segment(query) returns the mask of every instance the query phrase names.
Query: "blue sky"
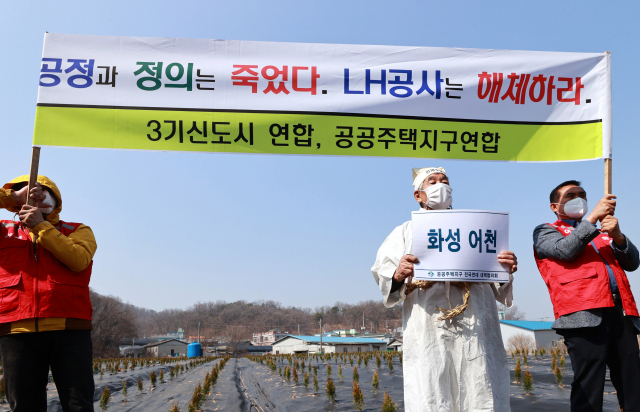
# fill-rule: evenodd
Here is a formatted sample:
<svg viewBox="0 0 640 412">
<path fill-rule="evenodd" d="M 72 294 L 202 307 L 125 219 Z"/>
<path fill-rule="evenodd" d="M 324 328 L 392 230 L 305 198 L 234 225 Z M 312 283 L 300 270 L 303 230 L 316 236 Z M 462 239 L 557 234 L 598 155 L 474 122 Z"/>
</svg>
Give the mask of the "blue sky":
<svg viewBox="0 0 640 412">
<path fill-rule="evenodd" d="M 603 161 L 534 164 L 406 159 L 231 155 L 50 148 L 43 148 L 40 171 L 58 183 L 64 198 L 63 220 L 87 223 L 94 230 L 99 244 L 91 286 L 101 293 L 115 295 L 134 304 L 157 310 L 174 307 L 184 308 L 198 301 L 275 300 L 287 305 L 307 307 L 381 298 L 370 271 L 378 247 L 394 227 L 408 220 L 417 203 L 412 199 L 411 167 L 443 166 L 450 174 L 456 208 L 504 210 L 511 212 L 511 247 L 521 262 L 514 286 L 515 303 L 533 320 L 553 316 L 547 290 L 536 268 L 532 252 L 532 230 L 538 224 L 554 220 L 548 206 L 548 192 L 558 183 L 569 178 L 582 180 L 592 207 L 603 194 Z M 639 88 L 634 82 L 640 64 L 638 6 L 635 2 L 545 1 L 434 2 L 430 1 L 278 1 L 202 1 L 20 2 L 0 0 L 0 51 L 3 63 L 0 67 L 0 117 L 2 121 L 0 181 L 28 173 L 43 36 L 44 32 L 104 35 L 201 38 L 301 42 L 430 46 L 612 53 L 613 117 L 613 188 L 620 201 L 617 212 L 623 232 L 640 243 L 640 229 L 632 214 L 640 202 L 636 181 L 639 145 L 633 125 L 638 123 Z M 629 274 L 633 291 L 640 294 L 640 272 Z M 9 220 L 11 214 L 2 210 L 0 218 Z"/>
</svg>

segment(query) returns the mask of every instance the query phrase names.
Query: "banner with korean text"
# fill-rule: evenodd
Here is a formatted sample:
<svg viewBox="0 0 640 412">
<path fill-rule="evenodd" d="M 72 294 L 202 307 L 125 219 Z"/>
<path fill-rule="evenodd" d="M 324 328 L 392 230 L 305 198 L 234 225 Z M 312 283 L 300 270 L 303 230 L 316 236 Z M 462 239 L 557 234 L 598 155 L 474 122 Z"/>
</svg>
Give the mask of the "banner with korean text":
<svg viewBox="0 0 640 412">
<path fill-rule="evenodd" d="M 497 256 L 500 252 L 509 250 L 509 213 L 483 210 L 432 210 L 412 212 L 413 253 L 421 262 L 414 265 L 415 279 L 442 281 L 495 282 L 509 282 L 508 266 L 498 262 Z"/>
<path fill-rule="evenodd" d="M 417 47 L 284 43 L 240 41 L 46 34 L 44 39 L 33 145 L 52 146 L 235 153 L 373 156 L 514 161 L 564 161 L 611 158 L 610 54 L 603 53 L 573 53 Z"/>
</svg>

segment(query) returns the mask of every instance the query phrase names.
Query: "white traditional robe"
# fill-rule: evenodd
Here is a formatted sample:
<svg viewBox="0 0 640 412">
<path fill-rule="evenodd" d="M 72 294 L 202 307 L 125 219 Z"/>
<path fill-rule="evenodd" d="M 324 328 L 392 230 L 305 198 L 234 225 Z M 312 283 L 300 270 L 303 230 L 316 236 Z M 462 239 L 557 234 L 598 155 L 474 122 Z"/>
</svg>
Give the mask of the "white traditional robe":
<svg viewBox="0 0 640 412">
<path fill-rule="evenodd" d="M 383 295 L 385 307 L 391 307 L 403 301 L 403 362 L 405 411 L 410 412 L 471 412 L 481 411 L 510 412 L 509 396 L 510 380 L 506 354 L 501 335 L 496 300 L 510 307 L 512 303 L 512 281 L 503 285 L 491 283 L 471 283 L 469 304 L 463 314 L 445 322 L 436 319 L 443 314 L 435 307 L 452 308 L 463 302 L 464 291 L 456 286 L 449 286 L 449 282 L 437 282 L 427 290 L 416 289 L 406 296 L 404 284 L 399 291 L 391 293 L 392 277 L 403 255 L 412 254 L 412 221 L 398 227 L 390 234 L 379 249 L 372 271 Z"/>
</svg>

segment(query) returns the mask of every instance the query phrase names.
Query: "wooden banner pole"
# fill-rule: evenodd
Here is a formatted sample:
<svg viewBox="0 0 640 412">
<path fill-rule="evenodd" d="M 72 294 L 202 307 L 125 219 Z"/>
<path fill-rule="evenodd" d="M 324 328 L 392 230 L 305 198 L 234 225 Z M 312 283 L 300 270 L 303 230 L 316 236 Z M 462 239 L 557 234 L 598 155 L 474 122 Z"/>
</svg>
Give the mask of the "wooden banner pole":
<svg viewBox="0 0 640 412">
<path fill-rule="evenodd" d="M 28 184 L 27 199 L 27 205 L 34 206 L 34 199 L 30 197 L 30 192 L 33 187 L 35 187 L 37 180 L 39 164 L 40 154 L 40 147 L 33 146 L 32 150 L 32 154 L 30 171 L 30 175 Z"/>
<path fill-rule="evenodd" d="M 605 181 L 605 196 L 612 193 L 612 158 L 605 158 L 605 175 L 604 173 Z M 611 53 L 609 51 L 605 51 L 609 58 Z M 609 90 L 610 88 L 610 77 L 609 79 Z M 609 98 L 609 104 L 610 102 L 610 96 Z M 610 118 L 609 122 L 612 120 Z M 610 64 L 610 62 L 607 63 Z"/>
<path fill-rule="evenodd" d="M 612 159 L 606 157 L 605 162 L 605 175 L 604 173 L 605 179 L 605 195 L 610 194 L 612 194 Z"/>
</svg>

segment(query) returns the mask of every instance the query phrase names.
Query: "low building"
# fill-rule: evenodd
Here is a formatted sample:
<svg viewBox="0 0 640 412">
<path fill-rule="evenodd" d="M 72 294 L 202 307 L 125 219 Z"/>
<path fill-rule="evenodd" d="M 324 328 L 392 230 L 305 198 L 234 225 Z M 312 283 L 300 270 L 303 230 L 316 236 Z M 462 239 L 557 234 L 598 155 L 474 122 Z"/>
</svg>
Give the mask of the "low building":
<svg viewBox="0 0 640 412">
<path fill-rule="evenodd" d="M 158 342 L 148 344 L 144 346 L 146 352 L 146 356 L 155 357 L 164 357 L 183 356 L 187 356 L 187 343 L 176 339 L 172 339 L 170 340 L 165 340 Z"/>
<path fill-rule="evenodd" d="M 278 329 L 273 329 L 263 333 L 254 333 L 252 343 L 255 345 L 273 345 L 273 343 L 282 338 L 290 334 L 287 332 L 282 332 Z"/>
<path fill-rule="evenodd" d="M 124 348 L 121 352 L 122 354 L 127 357 L 138 358 L 145 356 L 145 350 L 144 346 L 134 345 Z"/>
<path fill-rule="evenodd" d="M 167 336 L 169 336 L 176 339 L 184 339 L 184 332 L 183 328 L 178 328 L 178 330 L 174 332 L 167 332 Z"/>
<path fill-rule="evenodd" d="M 323 336 L 328 336 L 345 337 L 349 337 L 354 335 L 357 333 L 356 329 L 342 329 L 338 330 L 334 330 L 330 332 L 324 333 L 323 332 Z M 319 336 L 319 333 L 315 335 Z"/>
<path fill-rule="evenodd" d="M 398 339 L 394 339 L 388 344 L 387 349 L 390 351 L 400 351 L 404 350 L 402 348 L 403 341 L 402 338 L 396 338 Z"/>
<path fill-rule="evenodd" d="M 387 351 L 387 344 L 384 340 L 368 338 L 334 337 L 329 337 L 311 336 L 303 336 L 289 335 L 277 341 L 273 345 L 273 349 L 272 354 L 316 353 L 318 352 L 331 353 L 351 353 L 377 351 Z"/>
<path fill-rule="evenodd" d="M 219 342 L 212 348 L 215 353 L 219 355 L 239 355 L 245 353 L 249 353 L 251 348 L 255 346 L 251 341 L 247 340 L 240 340 L 242 341 Z M 271 345 L 264 345 L 269 348 L 269 353 L 271 350 Z"/>
<path fill-rule="evenodd" d="M 264 346 L 260 346 L 250 345 L 246 347 L 247 354 L 254 355 L 270 354 L 272 351 L 272 346 L 270 345 Z"/>
<path fill-rule="evenodd" d="M 154 343 L 158 341 L 158 339 L 150 338 L 123 338 L 120 343 L 119 348 L 120 354 L 125 356 L 125 350 L 133 346 L 137 346 L 142 347 L 147 344 Z M 144 353 L 144 350 L 141 352 Z M 127 355 L 130 356 L 132 355 Z M 140 355 L 143 356 L 145 355 Z"/>
<path fill-rule="evenodd" d="M 157 340 L 158 341 L 163 340 L 180 339 L 184 339 L 184 330 L 180 328 L 179 327 L 177 331 L 169 332 L 168 331 L 166 335 L 160 335 L 152 336 L 152 338 Z"/>
<path fill-rule="evenodd" d="M 367 338 L 383 340 L 388 344 L 394 339 L 393 334 L 389 333 L 366 333 L 362 334 L 356 334 L 352 337 L 357 338 Z"/>
<path fill-rule="evenodd" d="M 521 334 L 531 337 L 535 342 L 538 348 L 544 347 L 547 348 L 556 346 L 557 342 L 564 339 L 554 331 L 551 327 L 554 322 L 514 320 L 500 320 L 500 327 L 504 346 L 506 350 L 509 345 L 508 343 L 510 338 L 516 335 Z"/>
<path fill-rule="evenodd" d="M 191 342 L 196 342 L 201 343 L 205 342 L 205 336 L 201 336 L 199 337 L 196 335 L 192 336 L 188 336 L 187 340 Z"/>
</svg>

